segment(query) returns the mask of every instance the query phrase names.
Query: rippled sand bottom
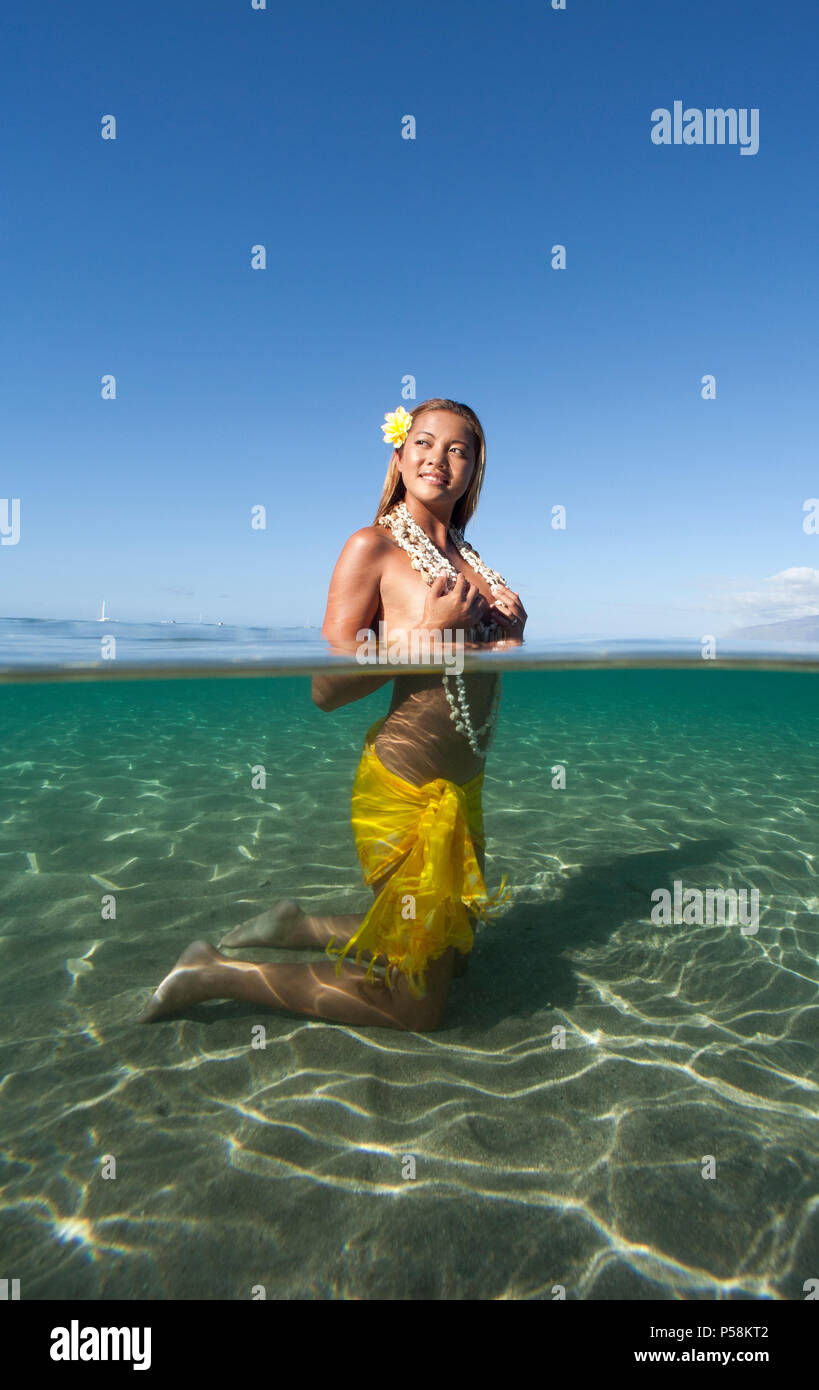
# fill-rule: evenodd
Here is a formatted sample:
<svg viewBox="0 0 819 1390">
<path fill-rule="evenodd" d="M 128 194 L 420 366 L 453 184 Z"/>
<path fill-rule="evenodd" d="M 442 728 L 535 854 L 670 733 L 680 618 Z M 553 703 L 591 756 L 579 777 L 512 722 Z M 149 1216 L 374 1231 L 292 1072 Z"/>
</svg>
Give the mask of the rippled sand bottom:
<svg viewBox="0 0 819 1390">
<path fill-rule="evenodd" d="M 570 1299 L 804 1298 L 803 1283 L 819 1270 L 817 1191 L 819 868 L 819 677 L 808 673 L 699 672 L 595 671 L 508 674 L 485 790 L 490 891 L 506 871 L 514 899 L 503 919 L 481 930 L 466 975 L 454 981 L 445 1027 L 428 1036 L 318 1022 L 228 1002 L 199 1005 L 174 1020 L 141 1027 L 133 1019 L 146 998 L 192 938 L 218 941 L 226 929 L 285 895 L 321 912 L 364 910 L 372 899 L 362 882 L 349 822 L 349 790 L 365 730 L 387 704 L 385 691 L 328 716 L 311 705 L 307 680 L 190 681 L 0 689 L 2 932 L 0 939 L 3 1180 L 0 1225 L 5 1277 L 20 1279 L 22 1298 L 249 1299 L 260 1285 L 274 1299 L 552 1299 L 559 1285 Z M 651 893 L 679 881 L 687 888 L 758 889 L 759 931 L 743 935 L 739 925 L 653 924 Z M 103 894 L 116 895 L 116 920 L 101 919 Z M 251 767 L 267 768 L 267 788 L 252 790 Z M 260 951 L 245 958 L 298 960 L 297 953 Z M 566 789 L 551 785 L 563 765 Z"/>
</svg>

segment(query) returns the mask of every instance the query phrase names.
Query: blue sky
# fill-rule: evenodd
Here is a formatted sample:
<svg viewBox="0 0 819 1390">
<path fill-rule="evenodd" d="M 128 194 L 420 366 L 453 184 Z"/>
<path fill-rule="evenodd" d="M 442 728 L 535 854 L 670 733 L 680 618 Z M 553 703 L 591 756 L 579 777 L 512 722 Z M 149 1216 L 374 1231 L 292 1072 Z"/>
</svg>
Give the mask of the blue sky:
<svg viewBox="0 0 819 1390">
<path fill-rule="evenodd" d="M 817 5 L 698 0 L 688 4 L 567 0 L 565 13 L 545 1 L 486 7 L 463 3 L 296 5 L 143 0 L 136 6 L 89 3 L 18 7 L 3 43 L 2 408 L 0 496 L 21 498 L 20 541 L 0 547 L 0 615 L 93 618 L 103 597 L 120 620 L 193 619 L 281 626 L 321 622 L 330 574 L 347 535 L 373 520 L 389 456 L 379 425 L 401 403 L 401 379 L 414 376 L 417 400 L 441 395 L 470 403 L 487 432 L 487 483 L 467 538 L 524 598 L 531 636 L 689 636 L 819 611 L 819 536 L 803 531 L 803 502 L 819 494 L 817 434 Z M 759 108 L 759 152 L 743 156 L 738 145 L 653 145 L 651 113 L 678 100 L 687 108 Z M 250 529 L 251 507 L 267 506 L 267 530 Z M 251 246 L 266 246 L 267 269 L 250 269 Z M 101 378 L 114 373 L 118 399 L 101 399 Z M 551 269 L 554 244 L 567 246 L 567 269 Z M 117 140 L 99 137 L 104 115 L 116 116 Z M 716 376 L 716 399 L 701 399 L 703 375 Z M 554 505 L 566 507 L 566 531 L 550 527 Z M 400 138 L 405 114 L 416 117 L 416 139 Z"/>
</svg>

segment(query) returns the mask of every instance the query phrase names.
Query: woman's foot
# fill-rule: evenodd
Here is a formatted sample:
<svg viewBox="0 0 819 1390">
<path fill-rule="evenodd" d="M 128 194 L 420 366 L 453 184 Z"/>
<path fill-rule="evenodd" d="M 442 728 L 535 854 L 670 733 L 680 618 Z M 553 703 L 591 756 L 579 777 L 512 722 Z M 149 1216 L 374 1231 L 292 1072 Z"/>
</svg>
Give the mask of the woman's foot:
<svg viewBox="0 0 819 1390">
<path fill-rule="evenodd" d="M 227 933 L 219 943 L 220 947 L 233 948 L 251 946 L 263 946 L 283 948 L 296 944 L 304 939 L 304 924 L 307 916 L 295 901 L 284 898 L 273 907 L 237 926 Z"/>
<path fill-rule="evenodd" d="M 219 968 L 224 959 L 212 946 L 201 940 L 193 943 L 181 954 L 173 968 L 161 983 L 138 1017 L 137 1022 L 150 1022 L 159 1017 L 177 1012 L 186 1006 L 219 996 L 215 990 Z"/>
</svg>

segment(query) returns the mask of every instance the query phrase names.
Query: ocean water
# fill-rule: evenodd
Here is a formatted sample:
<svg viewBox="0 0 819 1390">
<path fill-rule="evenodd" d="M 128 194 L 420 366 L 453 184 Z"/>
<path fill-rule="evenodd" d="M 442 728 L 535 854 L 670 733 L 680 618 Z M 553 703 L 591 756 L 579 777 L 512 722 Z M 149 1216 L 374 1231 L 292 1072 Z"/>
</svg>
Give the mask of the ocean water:
<svg viewBox="0 0 819 1390">
<path fill-rule="evenodd" d="M 364 911 L 369 904 L 350 830 L 350 789 L 366 729 L 388 707 L 389 687 L 328 715 L 311 704 L 309 675 L 287 671 L 242 678 L 93 669 L 82 679 L 18 680 L 36 667 L 75 676 L 89 655 L 26 641 L 7 647 L 0 696 L 0 991 L 3 1270 L 29 1299 L 250 1299 L 254 1285 L 274 1299 L 552 1299 L 557 1285 L 572 1299 L 798 1299 L 819 1265 L 817 1100 L 819 1096 L 819 673 L 811 663 L 786 669 L 697 665 L 554 665 L 504 670 L 499 725 L 486 770 L 487 885 L 492 892 L 506 873 L 512 900 L 495 924 L 479 927 L 467 974 L 454 980 L 443 1028 L 427 1035 L 331 1023 L 221 1000 L 147 1026 L 134 1022 L 141 1006 L 192 939 L 217 942 L 226 929 L 287 896 L 320 913 Z M 653 893 L 746 890 L 745 920 L 655 922 Z M 243 950 L 242 959 L 317 960 L 322 954 Z M 266 789 L 252 789 L 251 767 L 266 767 Z M 114 894 L 116 919 L 102 918 L 103 896 Z"/>
</svg>

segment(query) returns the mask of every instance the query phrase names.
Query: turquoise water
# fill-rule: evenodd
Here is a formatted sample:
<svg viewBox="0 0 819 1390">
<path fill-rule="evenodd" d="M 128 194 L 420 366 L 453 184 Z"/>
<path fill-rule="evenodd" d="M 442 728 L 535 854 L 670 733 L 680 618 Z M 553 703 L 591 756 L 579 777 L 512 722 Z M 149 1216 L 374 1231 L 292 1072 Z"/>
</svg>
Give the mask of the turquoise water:
<svg viewBox="0 0 819 1390">
<path fill-rule="evenodd" d="M 728 670 L 703 662 L 698 669 L 508 670 L 484 791 L 489 891 L 507 874 L 513 897 L 503 918 L 479 931 L 467 974 L 454 981 L 443 1028 L 427 1035 L 327 1023 L 231 1002 L 211 1002 L 147 1027 L 134 1017 L 184 947 L 198 936 L 215 944 L 227 928 L 288 895 L 313 911 L 359 912 L 369 904 L 349 827 L 349 793 L 365 730 L 388 705 L 388 688 L 328 715 L 312 705 L 306 676 L 0 685 L 1 1052 L 3 1276 L 20 1278 L 23 1298 L 248 1298 L 259 1283 L 271 1298 L 551 1299 L 556 1284 L 572 1299 L 798 1299 L 819 1265 L 817 1174 L 819 874 L 819 674 L 812 670 Z M 758 931 L 743 933 L 742 923 L 653 923 L 652 892 L 682 888 L 758 891 Z M 255 959 L 312 960 L 308 953 L 259 951 Z M 251 767 L 266 766 L 267 788 L 252 790 Z M 101 901 L 115 895 L 116 920 L 102 919 Z M 102 1178 L 105 1157 L 116 1159 L 116 1178 Z"/>
</svg>

